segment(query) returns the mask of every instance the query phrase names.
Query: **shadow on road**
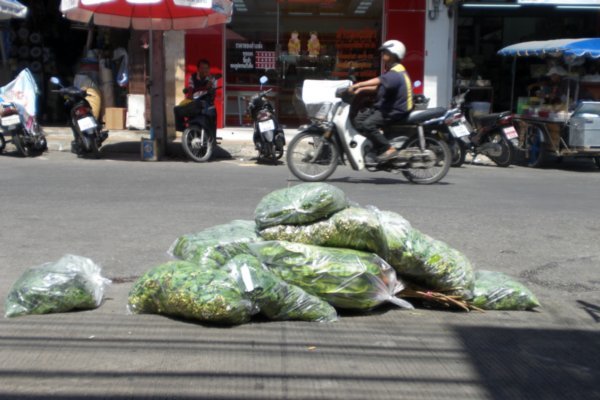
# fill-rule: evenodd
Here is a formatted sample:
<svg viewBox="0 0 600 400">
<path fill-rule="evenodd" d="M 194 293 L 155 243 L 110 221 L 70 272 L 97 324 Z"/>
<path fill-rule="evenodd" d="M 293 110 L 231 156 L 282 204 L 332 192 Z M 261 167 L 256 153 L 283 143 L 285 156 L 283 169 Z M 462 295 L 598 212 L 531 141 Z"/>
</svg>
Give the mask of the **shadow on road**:
<svg viewBox="0 0 600 400">
<path fill-rule="evenodd" d="M 599 398 L 600 394 L 600 359 L 596 351 L 600 345 L 600 332 L 594 331 L 546 329 L 527 329 L 492 327 L 461 327 L 454 328 L 463 343 L 464 349 L 492 399 L 520 399 L 529 398 L 534 399 Z"/>
<path fill-rule="evenodd" d="M 101 158 L 104 159 L 124 161 L 142 161 L 141 147 L 141 143 L 137 141 L 131 141 L 129 142 L 123 142 L 107 144 L 101 148 Z M 195 162 L 187 157 L 180 143 L 171 142 L 166 144 L 167 150 L 162 161 L 172 161 Z M 210 161 L 209 162 L 224 160 L 229 160 L 233 158 L 229 152 L 220 146 L 217 146 L 214 151 Z"/>
</svg>

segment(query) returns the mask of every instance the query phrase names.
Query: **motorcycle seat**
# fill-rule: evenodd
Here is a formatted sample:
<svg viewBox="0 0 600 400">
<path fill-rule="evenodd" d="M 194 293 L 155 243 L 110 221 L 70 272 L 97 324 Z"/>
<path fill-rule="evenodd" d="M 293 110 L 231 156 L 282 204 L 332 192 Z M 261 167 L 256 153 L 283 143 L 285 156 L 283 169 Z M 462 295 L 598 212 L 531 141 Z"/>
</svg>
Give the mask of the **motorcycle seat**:
<svg viewBox="0 0 600 400">
<path fill-rule="evenodd" d="M 506 111 L 506 112 L 481 115 L 473 115 L 473 121 L 476 126 L 485 127 L 493 125 L 497 122 L 496 121 L 506 116 L 510 115 L 510 112 Z"/>
<path fill-rule="evenodd" d="M 447 111 L 447 109 L 443 107 L 438 107 L 434 108 L 430 108 L 425 110 L 417 110 L 411 112 L 406 120 L 402 121 L 405 124 L 416 124 L 424 122 L 431 119 L 440 117 L 444 115 Z"/>
</svg>

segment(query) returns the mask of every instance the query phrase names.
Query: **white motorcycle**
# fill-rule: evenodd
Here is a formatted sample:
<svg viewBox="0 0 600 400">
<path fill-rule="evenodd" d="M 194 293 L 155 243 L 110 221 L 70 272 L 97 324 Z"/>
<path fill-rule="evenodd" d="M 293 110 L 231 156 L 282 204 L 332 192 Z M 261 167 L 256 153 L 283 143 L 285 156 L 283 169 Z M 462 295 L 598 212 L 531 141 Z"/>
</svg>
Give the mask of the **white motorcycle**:
<svg viewBox="0 0 600 400">
<path fill-rule="evenodd" d="M 411 112 L 407 119 L 399 123 L 395 123 L 384 128 L 384 133 L 390 142 L 398 151 L 398 157 L 382 162 L 377 162 L 372 143 L 355 129 L 351 121 L 351 104 L 354 97 L 347 92 L 352 81 L 327 81 L 305 80 L 303 88 L 303 99 L 312 124 L 303 126 L 289 144 L 287 154 L 287 164 L 291 172 L 298 178 L 304 181 L 323 181 L 333 174 L 339 164 L 348 162 L 354 170 L 383 171 L 402 173 L 411 183 L 430 184 L 440 181 L 447 173 L 451 164 L 451 153 L 448 146 L 438 134 L 427 133 L 426 127 L 430 124 L 438 124 L 446 118 L 448 111 L 444 108 L 436 108 Z"/>
</svg>

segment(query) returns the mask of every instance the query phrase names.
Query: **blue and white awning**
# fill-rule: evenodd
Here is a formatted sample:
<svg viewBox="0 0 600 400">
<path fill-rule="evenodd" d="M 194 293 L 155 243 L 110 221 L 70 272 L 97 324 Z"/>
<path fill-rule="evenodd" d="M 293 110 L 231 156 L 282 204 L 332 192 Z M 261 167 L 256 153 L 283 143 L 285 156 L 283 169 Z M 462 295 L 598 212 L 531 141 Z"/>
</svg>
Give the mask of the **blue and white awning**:
<svg viewBox="0 0 600 400">
<path fill-rule="evenodd" d="M 497 52 L 500 56 L 505 56 L 525 57 L 530 56 L 547 56 L 571 58 L 582 57 L 587 58 L 600 59 L 600 38 L 584 38 L 582 39 L 562 39 L 543 41 L 534 41 L 515 44 L 504 48 Z"/>
<path fill-rule="evenodd" d="M 0 0 L 0 20 L 14 18 L 25 18 L 28 10 L 27 7 L 20 3 L 16 0 Z"/>
</svg>

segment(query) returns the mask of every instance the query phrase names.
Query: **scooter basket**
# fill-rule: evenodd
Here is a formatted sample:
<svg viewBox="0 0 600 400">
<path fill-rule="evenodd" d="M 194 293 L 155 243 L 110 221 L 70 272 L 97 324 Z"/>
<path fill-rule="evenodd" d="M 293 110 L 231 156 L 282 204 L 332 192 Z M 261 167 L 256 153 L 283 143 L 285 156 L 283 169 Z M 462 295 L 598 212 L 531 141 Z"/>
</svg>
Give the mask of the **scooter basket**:
<svg viewBox="0 0 600 400">
<path fill-rule="evenodd" d="M 305 104 L 307 112 L 309 118 L 323 121 L 328 120 L 331 111 L 333 107 L 333 103 L 326 102 L 328 103 Z"/>
</svg>

